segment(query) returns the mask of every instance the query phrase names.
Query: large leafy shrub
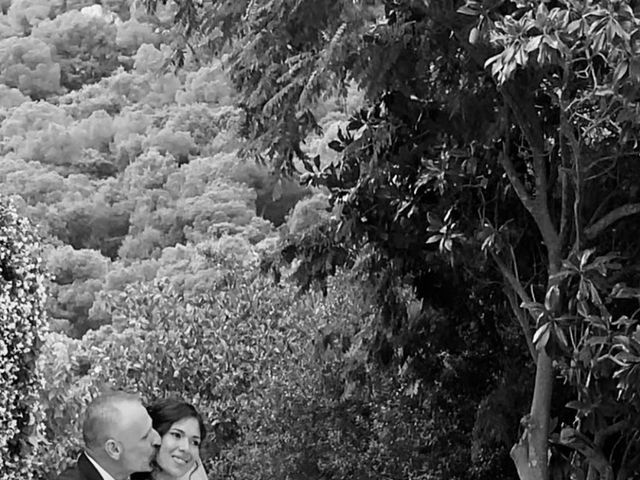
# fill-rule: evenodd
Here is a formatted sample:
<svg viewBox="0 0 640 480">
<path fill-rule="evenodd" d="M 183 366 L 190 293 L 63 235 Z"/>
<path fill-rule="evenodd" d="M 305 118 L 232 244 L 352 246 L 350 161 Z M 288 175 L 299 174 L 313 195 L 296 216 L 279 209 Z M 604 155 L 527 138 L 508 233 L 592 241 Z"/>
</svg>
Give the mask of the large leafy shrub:
<svg viewBox="0 0 640 480">
<path fill-rule="evenodd" d="M 226 249 L 211 247 L 199 261 L 208 265 L 207 288 L 201 288 L 197 281 L 179 281 L 180 262 L 191 261 L 177 248 L 173 253 L 173 276 L 167 265 L 159 269 L 167 277 L 154 283 L 143 281 L 111 291 L 101 299 L 101 309 L 111 317 L 113 323 L 88 332 L 80 341 L 52 333 L 40 362 L 46 384 L 42 394 L 47 416 L 47 438 L 51 445 L 42 453 L 40 475 L 49 475 L 72 461 L 80 448 L 78 416 L 90 395 L 107 385 L 140 391 L 147 400 L 171 394 L 181 395 L 199 406 L 208 419 L 213 434 L 202 453 L 211 479 L 265 480 L 274 478 L 337 479 L 362 478 L 500 478 L 501 465 L 491 470 L 485 461 L 483 474 L 467 476 L 476 408 L 485 391 L 491 370 L 481 357 L 433 352 L 445 360 L 434 366 L 441 387 L 430 391 L 422 386 L 415 368 L 390 363 L 386 368 L 402 368 L 400 378 L 391 377 L 368 353 L 369 346 L 377 341 L 370 326 L 376 314 L 362 285 L 343 275 L 329 281 L 326 297 L 313 291 L 297 296 L 295 287 L 286 281 L 278 285 L 257 273 L 240 246 L 226 241 Z M 495 457 L 505 458 L 505 448 L 494 449 Z M 407 290 L 405 301 L 415 302 Z"/>
<path fill-rule="evenodd" d="M 41 420 L 38 399 L 40 380 L 35 373 L 35 362 L 41 346 L 40 338 L 46 328 L 44 275 L 38 251 L 39 242 L 30 223 L 18 215 L 14 207 L 4 199 L 0 199 L 0 381 L 2 387 L 0 391 L 0 478 L 7 479 L 18 478 L 31 479 L 34 445 L 38 438 L 39 430 L 37 426 Z"/>
</svg>

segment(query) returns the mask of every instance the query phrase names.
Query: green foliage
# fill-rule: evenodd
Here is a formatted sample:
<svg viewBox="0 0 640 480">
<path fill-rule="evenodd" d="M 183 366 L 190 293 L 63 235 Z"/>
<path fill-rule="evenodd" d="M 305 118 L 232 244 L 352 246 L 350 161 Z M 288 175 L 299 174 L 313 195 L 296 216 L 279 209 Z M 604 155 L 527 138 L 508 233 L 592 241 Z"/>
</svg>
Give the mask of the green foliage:
<svg viewBox="0 0 640 480">
<path fill-rule="evenodd" d="M 231 105 L 235 94 L 224 70 L 222 62 L 218 60 L 214 60 L 209 64 L 197 70 L 187 74 L 183 89 L 176 96 L 176 101 L 180 104 L 204 103 L 212 105 Z"/>
<path fill-rule="evenodd" d="M 160 130 L 150 131 L 148 137 L 143 143 L 143 149 L 156 150 L 161 154 L 172 156 L 180 163 L 187 163 L 191 153 L 196 153 L 195 144 L 189 132 L 177 130 L 174 130 L 168 126 Z"/>
<path fill-rule="evenodd" d="M 27 97 L 22 94 L 18 89 L 8 87 L 5 85 L 0 85 L 0 108 L 9 109 L 17 106 L 28 101 Z"/>
<path fill-rule="evenodd" d="M 199 30 L 212 45 L 221 47 L 228 38 L 236 39 L 230 60 L 232 81 L 248 114 L 245 133 L 252 143 L 246 148 L 253 152 L 279 158 L 277 165 L 282 165 L 286 171 L 290 171 L 290 164 L 281 160 L 289 161 L 296 155 L 301 154 L 300 144 L 307 135 L 318 128 L 311 108 L 325 92 L 344 88 L 344 62 L 358 61 L 356 56 L 347 58 L 348 49 L 341 47 L 341 42 L 348 45 L 374 20 L 375 6 L 367 2 L 329 2 L 301 1 L 292 5 L 287 2 L 271 0 L 258 7 L 250 2 L 218 2 L 200 7 L 191 1 L 176 13 L 176 20 L 186 26 L 186 34 Z M 153 10 L 160 4 L 173 2 L 147 0 L 146 5 Z M 322 50 L 322 55 L 315 56 L 309 53 L 311 49 Z M 275 30 L 270 26 L 277 24 L 279 28 Z M 213 17 L 216 21 L 205 21 Z"/>
<path fill-rule="evenodd" d="M 19 135 L 25 136 L 30 130 L 43 130 L 53 123 L 64 125 L 69 125 L 72 119 L 60 108 L 47 102 L 40 101 L 38 102 L 30 102 L 21 104 L 18 108 L 11 109 L 6 117 L 2 121 L 2 137 L 11 137 Z"/>
<path fill-rule="evenodd" d="M 17 34 L 28 36 L 34 27 L 44 20 L 53 18 L 61 12 L 66 2 L 63 0 L 12 0 L 7 12 L 7 16 L 13 28 Z"/>
<path fill-rule="evenodd" d="M 638 252 L 636 247 L 639 179 L 637 172 L 638 105 L 637 44 L 640 21 L 631 2 L 466 2 L 462 5 L 445 2 L 384 1 L 384 11 L 366 3 L 288 2 L 273 0 L 231 9 L 227 3 L 200 6 L 188 1 L 175 20 L 213 41 L 240 35 L 231 52 L 231 76 L 242 96 L 248 122 L 246 133 L 259 153 L 272 153 L 276 166 L 291 172 L 300 158 L 306 182 L 329 191 L 334 216 L 315 228 L 285 236 L 284 260 L 297 256 L 296 272 L 305 286 L 334 273 L 340 265 L 354 266 L 370 276 L 386 309 L 373 328 L 381 337 L 392 338 L 411 326 L 406 306 L 387 288 L 392 277 L 409 282 L 426 309 L 436 307 L 471 333 L 480 321 L 484 331 L 505 329 L 503 318 L 516 318 L 526 342 L 519 345 L 549 371 L 536 379 L 533 413 L 513 454 L 522 478 L 547 478 L 547 428 L 553 415 L 561 416 L 551 436 L 554 453 L 577 478 L 627 478 L 636 467 L 638 425 L 628 413 L 636 410 L 634 384 L 638 315 L 636 294 L 628 286 L 637 284 Z M 318 126 L 313 111 L 319 98 L 352 79 L 369 102 L 353 115 L 329 145 L 338 155 L 337 162 L 308 157 L 298 146 Z M 539 396 L 553 384 L 552 361 L 572 389 L 574 414 L 563 409 L 564 393 L 550 411 L 551 399 Z M 488 345 L 448 332 L 436 331 L 429 344 L 456 350 L 464 345 L 477 354 Z M 500 384 L 508 378 L 507 356 L 498 355 Z M 399 358 L 423 359 L 429 355 L 404 348 Z M 587 274 L 584 268 L 594 256 L 599 259 Z M 541 455 L 531 460 L 527 442 Z M 372 355 L 384 351 L 384 344 L 371 347 Z M 459 291 L 465 292 L 466 306 L 460 306 Z M 398 338 L 402 347 L 412 345 L 408 338 Z M 206 21 L 213 13 L 220 23 Z M 501 395 L 487 395 L 497 403 Z"/>
<path fill-rule="evenodd" d="M 115 92 L 121 99 L 123 96 L 127 103 L 137 103 L 154 107 L 159 107 L 170 104 L 174 102 L 176 93 L 180 87 L 180 80 L 172 73 L 159 74 L 156 70 L 146 70 L 141 66 L 141 70 L 136 73 L 121 72 L 109 78 L 108 85 L 109 90 Z M 147 60 L 142 54 L 140 58 L 143 65 Z M 153 47 L 148 45 L 143 45 L 139 51 L 146 46 Z"/>
<path fill-rule="evenodd" d="M 0 41 L 0 82 L 9 87 L 16 88 L 24 94 L 36 99 L 45 98 L 60 91 L 60 82 L 61 74 L 60 65 L 54 61 L 54 52 L 52 47 L 36 38 L 11 37 Z"/>
<path fill-rule="evenodd" d="M 0 474 L 4 478 L 33 478 L 34 448 L 39 440 L 42 415 L 38 401 L 41 378 L 36 374 L 35 363 L 41 347 L 41 339 L 47 328 L 45 309 L 45 278 L 39 253 L 39 241 L 31 224 L 16 213 L 15 207 L 3 199 L 0 205 L 0 321 L 2 325 L 0 341 L 0 381 L 3 386 L 0 392 Z"/>
<path fill-rule="evenodd" d="M 11 25 L 7 16 L 0 14 L 0 40 L 15 36 L 16 33 Z"/>
<path fill-rule="evenodd" d="M 86 368 L 78 354 L 82 352 L 80 341 L 60 333 L 50 332 L 42 336 L 46 353 L 39 356 L 37 365 L 38 371 L 43 379 L 43 385 L 41 390 L 40 403 L 46 416 L 44 439 L 38 451 L 39 460 L 36 478 L 49 478 L 42 473 L 48 472 L 53 464 L 58 465 L 58 470 L 63 470 L 77 460 L 76 451 L 70 450 L 72 444 L 76 446 L 74 439 L 82 438 L 79 422 L 87 405 L 98 389 L 88 381 L 71 381 L 83 372 Z"/>
<path fill-rule="evenodd" d="M 95 82 L 115 71 L 119 65 L 116 44 L 116 27 L 108 23 L 105 19 L 97 17 L 91 17 L 75 10 L 61 14 L 52 20 L 45 20 L 41 22 L 33 29 L 31 36 L 55 48 L 55 61 L 59 62 L 61 73 L 61 85 L 66 88 L 72 90 L 78 89 L 84 85 Z"/>
<path fill-rule="evenodd" d="M 423 388 L 409 369 L 397 380 L 368 363 L 368 343 L 376 341 L 368 324 L 376 317 L 361 286 L 344 275 L 331 281 L 327 297 L 317 294 L 295 295 L 296 287 L 286 281 L 278 286 L 261 276 L 249 265 L 237 263 L 246 256 L 246 244 L 225 237 L 207 250 L 206 266 L 212 273 L 206 288 L 197 292 L 176 283 L 174 274 L 154 284 L 142 282 L 105 296 L 103 308 L 112 315 L 114 324 L 86 334 L 81 341 L 51 334 L 41 364 L 47 380 L 43 401 L 49 420 L 47 437 L 52 444 L 43 454 L 40 473 L 51 473 L 73 459 L 78 447 L 78 413 L 91 394 L 105 385 L 140 390 L 148 400 L 175 393 L 195 402 L 209 419 L 212 435 L 203 452 L 208 471 L 213 477 L 245 479 L 294 478 L 429 478 L 434 475 L 451 478 L 466 478 L 468 458 L 462 446 L 470 440 L 458 432 L 474 421 L 475 403 L 486 386 L 478 382 L 478 373 L 488 366 L 477 358 L 449 358 L 439 363 L 440 379 L 453 392 L 448 398 Z M 177 266 L 195 253 L 187 248 L 168 249 L 162 262 Z M 466 417 L 450 413 L 455 403 L 465 403 Z M 488 472 L 486 478 L 500 478 Z"/>
<path fill-rule="evenodd" d="M 133 55 L 143 44 L 150 44 L 157 47 L 160 40 L 159 36 L 153 31 L 153 26 L 147 23 L 140 23 L 136 18 L 132 18 L 118 25 L 117 24 L 116 44 L 126 55 Z"/>
<path fill-rule="evenodd" d="M 77 250 L 67 244 L 66 246 L 52 249 L 47 253 L 46 261 L 48 270 L 52 276 L 50 288 L 52 294 L 48 304 L 47 309 L 53 321 L 64 328 L 66 333 L 73 337 L 80 338 L 88 329 L 96 327 L 95 320 L 89 313 L 94 303 L 97 293 L 102 289 L 109 264 L 109 260 L 96 251 L 87 249 Z"/>
<path fill-rule="evenodd" d="M 238 149 L 240 145 L 239 137 L 244 117 L 242 110 L 231 106 L 221 106 L 204 103 L 192 103 L 175 107 L 163 112 L 166 117 L 164 128 L 174 131 L 181 131 L 188 132 L 199 149 L 202 156 L 214 155 L 222 148 L 226 151 L 233 151 Z M 181 92 L 175 94 L 178 100 Z M 252 168 L 246 164 L 247 169 Z"/>
</svg>

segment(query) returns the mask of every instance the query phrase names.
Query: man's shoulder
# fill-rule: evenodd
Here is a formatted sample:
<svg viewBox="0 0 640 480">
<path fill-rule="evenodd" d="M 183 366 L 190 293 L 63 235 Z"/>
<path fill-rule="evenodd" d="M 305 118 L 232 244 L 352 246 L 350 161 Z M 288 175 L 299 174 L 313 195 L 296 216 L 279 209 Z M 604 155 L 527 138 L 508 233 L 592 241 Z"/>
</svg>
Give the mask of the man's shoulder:
<svg viewBox="0 0 640 480">
<path fill-rule="evenodd" d="M 99 473 L 93 466 L 85 455 L 86 454 L 81 454 L 76 463 L 62 472 L 55 480 L 102 480 L 102 476 Z"/>
</svg>

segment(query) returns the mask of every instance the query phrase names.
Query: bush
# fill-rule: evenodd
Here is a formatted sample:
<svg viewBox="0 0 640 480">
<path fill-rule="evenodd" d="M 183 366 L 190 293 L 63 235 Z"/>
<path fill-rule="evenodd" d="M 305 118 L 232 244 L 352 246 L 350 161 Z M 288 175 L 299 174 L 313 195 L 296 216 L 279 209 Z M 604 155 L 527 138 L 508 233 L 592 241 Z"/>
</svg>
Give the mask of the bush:
<svg viewBox="0 0 640 480">
<path fill-rule="evenodd" d="M 0 341 L 0 445 L 0 478 L 7 479 L 20 478 L 27 479 L 32 478 L 32 464 L 34 460 L 34 446 L 39 439 L 40 412 L 38 401 L 40 380 L 35 373 L 35 361 L 41 347 L 40 339 L 46 328 L 44 274 L 38 252 L 39 242 L 30 223 L 25 219 L 18 216 L 14 206 L 0 199 L 0 322 L 2 326 Z"/>
<path fill-rule="evenodd" d="M 309 315 L 303 324 L 298 324 L 300 318 L 289 318 L 285 313 L 294 299 L 293 288 L 280 288 L 250 272 L 242 272 L 231 264 L 219 263 L 213 266 L 219 275 L 208 294 L 189 299 L 168 282 L 132 285 L 123 292 L 112 292 L 111 298 L 104 299 L 104 308 L 113 317 L 113 324 L 87 333 L 79 343 L 52 335 L 39 363 L 46 371 L 45 398 L 49 442 L 59 442 L 58 448 L 43 452 L 40 475 L 46 476 L 62 468 L 79 450 L 77 412 L 86 401 L 85 396 L 110 382 L 114 387 L 138 390 L 148 401 L 174 392 L 197 404 L 220 434 L 225 428 L 227 437 L 214 436 L 210 449 L 222 448 L 225 438 L 230 442 L 244 431 L 253 431 L 253 412 L 260 404 L 260 393 L 274 383 L 286 381 L 289 377 L 283 370 L 288 365 L 298 367 L 285 353 L 296 359 L 308 357 L 308 344 L 302 339 L 315 320 Z M 65 349 L 72 354 L 60 361 Z M 70 344 L 64 348 L 57 346 L 62 343 Z"/>
<path fill-rule="evenodd" d="M 61 74 L 60 65 L 53 60 L 53 48 L 37 38 L 11 37 L 0 41 L 0 82 L 10 87 L 19 89 L 23 94 L 28 95 L 35 99 L 45 98 L 60 91 L 60 80 Z"/>
</svg>

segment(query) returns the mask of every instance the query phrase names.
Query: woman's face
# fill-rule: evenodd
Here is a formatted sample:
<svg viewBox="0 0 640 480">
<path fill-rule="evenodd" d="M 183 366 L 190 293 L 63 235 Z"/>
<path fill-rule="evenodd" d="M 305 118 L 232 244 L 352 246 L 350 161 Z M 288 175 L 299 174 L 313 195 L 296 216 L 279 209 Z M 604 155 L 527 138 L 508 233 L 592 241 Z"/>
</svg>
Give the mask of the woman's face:
<svg viewBox="0 0 640 480">
<path fill-rule="evenodd" d="M 200 432 L 199 424 L 196 418 L 188 417 L 175 422 L 162 438 L 156 461 L 162 470 L 166 473 L 174 477 L 181 477 L 194 468 L 196 460 L 199 458 Z"/>
</svg>

